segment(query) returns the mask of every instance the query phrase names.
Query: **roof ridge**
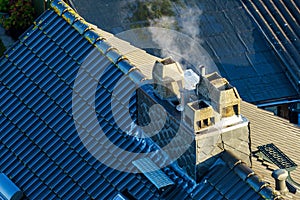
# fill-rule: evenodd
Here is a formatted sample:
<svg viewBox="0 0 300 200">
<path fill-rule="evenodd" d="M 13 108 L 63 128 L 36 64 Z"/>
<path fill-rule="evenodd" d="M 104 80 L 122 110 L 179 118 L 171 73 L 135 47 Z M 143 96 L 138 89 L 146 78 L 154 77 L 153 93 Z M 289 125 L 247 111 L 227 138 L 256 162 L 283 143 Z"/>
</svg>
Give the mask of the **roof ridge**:
<svg viewBox="0 0 300 200">
<path fill-rule="evenodd" d="M 119 51 L 119 50 L 107 42 L 104 41 L 107 39 L 95 31 L 95 25 L 92 25 L 86 21 L 68 5 L 68 4 L 61 0 L 53 0 L 50 5 L 51 9 L 59 16 L 61 17 L 71 26 L 78 32 L 90 43 L 96 47 L 100 53 L 101 53 L 106 57 L 114 64 L 125 74 L 138 85 L 147 78 L 143 73 L 141 73 L 140 69 L 133 64 L 123 55 Z"/>
<path fill-rule="evenodd" d="M 236 174 L 245 182 L 263 197 L 266 198 L 273 198 L 277 197 L 275 193 L 275 197 L 274 194 L 273 188 L 270 187 L 270 183 L 267 182 L 262 179 L 261 178 L 259 174 L 258 174 L 254 171 L 241 160 L 235 156 L 233 152 L 226 150 L 222 154 L 221 158 L 231 170 L 233 170 L 235 174 Z"/>
</svg>

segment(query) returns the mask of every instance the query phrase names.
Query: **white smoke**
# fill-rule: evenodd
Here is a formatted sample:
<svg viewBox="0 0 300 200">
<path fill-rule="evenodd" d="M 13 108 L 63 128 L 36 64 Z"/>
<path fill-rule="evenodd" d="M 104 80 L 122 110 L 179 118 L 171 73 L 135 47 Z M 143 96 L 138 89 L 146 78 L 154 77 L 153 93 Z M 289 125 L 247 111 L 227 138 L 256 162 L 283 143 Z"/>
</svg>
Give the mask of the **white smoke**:
<svg viewBox="0 0 300 200">
<path fill-rule="evenodd" d="M 198 38 L 199 36 L 200 28 L 199 30 L 200 18 L 203 12 L 198 8 L 188 8 L 184 10 L 183 11 L 179 18 L 179 24 L 181 28 L 181 32 L 182 31 L 186 34 L 187 34 L 194 39 Z"/>
<path fill-rule="evenodd" d="M 195 68 L 199 70 L 198 67 L 202 65 L 206 66 L 208 72 L 217 71 L 217 67 L 206 51 L 202 46 L 202 41 L 200 37 L 200 19 L 203 12 L 197 7 L 193 7 L 191 8 L 181 8 L 180 14 L 175 17 L 164 16 L 158 19 L 152 20 L 150 24 L 153 27 L 161 27 L 176 30 L 175 34 L 170 34 L 170 31 L 163 32 L 163 31 L 156 29 L 151 29 L 150 31 L 152 39 L 159 47 L 161 51 L 162 57 L 166 57 L 171 56 L 175 60 L 181 63 L 187 63 Z M 179 36 L 178 32 L 182 33 Z"/>
</svg>

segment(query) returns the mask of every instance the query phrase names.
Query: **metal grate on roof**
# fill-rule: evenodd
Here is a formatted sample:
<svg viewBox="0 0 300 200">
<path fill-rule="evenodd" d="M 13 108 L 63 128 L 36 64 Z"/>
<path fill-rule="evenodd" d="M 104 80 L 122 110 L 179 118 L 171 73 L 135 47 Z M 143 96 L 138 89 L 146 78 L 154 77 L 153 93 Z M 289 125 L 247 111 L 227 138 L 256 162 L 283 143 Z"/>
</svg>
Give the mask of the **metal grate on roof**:
<svg viewBox="0 0 300 200">
<path fill-rule="evenodd" d="M 174 183 L 162 170 L 158 169 L 158 166 L 149 158 L 141 158 L 143 159 L 136 160 L 132 162 L 134 166 L 136 166 L 158 189 L 162 189 L 168 186 L 174 185 Z"/>
<path fill-rule="evenodd" d="M 297 164 L 295 163 L 286 155 L 276 146 L 272 143 L 271 143 L 269 144 L 268 144 L 260 146 L 257 147 L 261 153 L 262 153 L 265 160 L 268 160 L 276 165 L 281 169 L 285 169 L 289 171 L 294 170 L 297 166 Z"/>
</svg>

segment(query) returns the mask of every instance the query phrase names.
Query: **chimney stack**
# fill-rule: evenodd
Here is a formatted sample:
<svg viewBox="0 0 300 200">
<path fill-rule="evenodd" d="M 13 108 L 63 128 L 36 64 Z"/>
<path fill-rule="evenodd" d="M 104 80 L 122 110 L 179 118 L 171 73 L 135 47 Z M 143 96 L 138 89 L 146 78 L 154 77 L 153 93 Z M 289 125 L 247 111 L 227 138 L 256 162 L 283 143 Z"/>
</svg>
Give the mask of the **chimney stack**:
<svg viewBox="0 0 300 200">
<path fill-rule="evenodd" d="M 171 144 L 170 141 L 176 138 L 177 142 L 173 143 L 170 149 L 170 155 L 175 155 L 184 148 L 188 148 L 177 160 L 178 165 L 184 169 L 195 181 L 199 181 L 206 173 L 224 150 L 234 151 L 241 160 L 251 167 L 251 153 L 248 120 L 240 115 L 240 102 L 241 100 L 237 91 L 225 78 L 221 77 L 218 73 L 206 74 L 204 66 L 198 66 L 201 76 L 191 69 L 183 70 L 179 63 L 170 58 L 166 58 L 155 62 L 152 72 L 153 84 L 153 92 L 154 96 L 149 97 L 147 92 L 142 89 L 138 90 L 138 118 L 137 116 L 138 124 L 146 126 L 149 122 L 149 118 L 148 111 L 153 104 L 159 103 L 166 108 L 167 114 L 166 123 L 159 120 L 153 120 L 154 127 L 161 127 L 161 123 L 165 123 L 162 129 L 151 138 L 161 147 Z M 182 146 L 180 141 L 189 141 L 189 146 Z M 180 112 L 173 112 L 173 108 Z M 180 131 L 182 135 L 176 134 Z"/>
<path fill-rule="evenodd" d="M 275 189 L 279 191 L 281 194 L 285 194 L 289 192 L 289 191 L 286 185 L 286 180 L 288 176 L 288 172 L 284 169 L 278 169 L 273 171 L 272 176 L 275 180 Z"/>
<path fill-rule="evenodd" d="M 179 63 L 175 61 L 171 58 L 165 58 L 165 59 L 158 61 L 155 62 L 153 69 L 152 74 L 154 85 L 154 91 L 157 96 L 161 99 L 164 100 L 169 99 L 180 98 L 180 90 L 183 89 L 184 85 L 184 73 Z"/>
</svg>

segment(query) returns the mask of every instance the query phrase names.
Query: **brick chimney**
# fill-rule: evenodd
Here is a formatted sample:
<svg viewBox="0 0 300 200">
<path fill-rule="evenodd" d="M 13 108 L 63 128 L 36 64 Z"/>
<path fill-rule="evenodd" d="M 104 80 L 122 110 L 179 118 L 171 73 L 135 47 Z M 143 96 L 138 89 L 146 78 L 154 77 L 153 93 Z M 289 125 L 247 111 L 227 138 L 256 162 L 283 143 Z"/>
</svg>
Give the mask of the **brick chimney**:
<svg viewBox="0 0 300 200">
<path fill-rule="evenodd" d="M 204 130 L 194 129 L 196 144 L 196 154 L 197 172 L 199 176 L 205 173 L 210 165 L 214 162 L 220 153 L 225 150 L 230 150 L 238 157 L 249 166 L 251 166 L 250 134 L 248 120 L 241 115 L 240 110 L 240 103 L 241 99 L 235 87 L 232 86 L 227 80 L 216 73 L 205 75 L 200 75 L 200 79 L 196 89 L 197 98 L 209 103 L 213 110 L 213 116 L 207 116 L 210 120 L 211 123 Z M 195 121 L 202 121 L 204 117 L 200 117 Z M 198 111 L 205 117 L 205 112 Z M 206 122 L 210 121 L 206 119 Z"/>
<path fill-rule="evenodd" d="M 147 113 L 152 105 L 159 103 L 167 110 L 167 119 L 164 127 L 159 133 L 151 137 L 159 146 L 163 147 L 170 143 L 177 133 L 180 126 L 186 137 L 193 137 L 193 141 L 189 146 L 187 151 L 177 160 L 178 165 L 184 169 L 193 179 L 198 180 L 203 176 L 224 150 L 229 150 L 234 153 L 244 162 L 251 166 L 250 136 L 248 120 L 241 115 L 240 110 L 240 97 L 236 89 L 227 80 L 216 73 L 206 75 L 203 69 L 202 74 L 198 74 L 190 69 L 183 71 L 178 63 L 168 58 L 161 61 L 157 61 L 153 68 L 153 86 L 144 87 L 138 91 L 138 123 L 141 125 L 148 125 L 150 119 Z M 184 109 L 179 112 L 176 108 L 179 102 L 175 103 L 171 98 L 178 97 L 184 98 L 183 93 L 185 97 L 184 105 Z M 178 138 L 178 143 L 171 148 L 175 155 L 181 148 L 181 141 L 185 141 L 185 137 Z M 153 121 L 159 126 L 160 119 L 154 117 Z M 165 88 L 169 88 L 168 92 Z"/>
</svg>

